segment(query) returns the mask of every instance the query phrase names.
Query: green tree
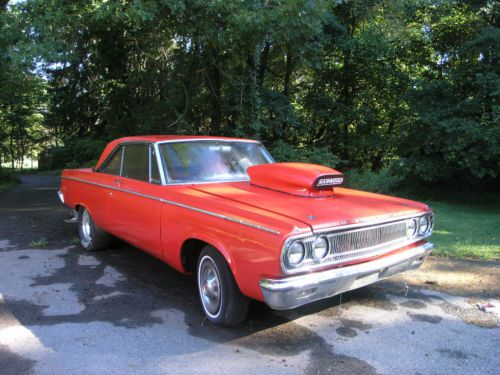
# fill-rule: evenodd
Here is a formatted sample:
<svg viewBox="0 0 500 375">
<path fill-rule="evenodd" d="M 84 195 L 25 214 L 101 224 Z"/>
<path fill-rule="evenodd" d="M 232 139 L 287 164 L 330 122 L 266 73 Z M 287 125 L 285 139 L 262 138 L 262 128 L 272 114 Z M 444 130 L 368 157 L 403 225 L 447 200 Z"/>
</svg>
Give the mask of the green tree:
<svg viewBox="0 0 500 375">
<path fill-rule="evenodd" d="M 204 134 L 251 137 L 263 140 L 282 159 L 313 161 L 358 171 L 355 176 L 400 173 L 394 180 L 447 184 L 462 176 L 475 175 L 479 187 L 499 178 L 498 67 L 498 2 L 490 0 L 348 0 L 138 0 L 96 1 L 28 0 L 7 6 L 1 2 L 0 114 L 3 154 L 16 161 L 40 139 L 47 145 L 67 146 L 57 154 L 60 164 L 83 164 L 81 149 L 92 149 L 85 157 L 92 161 L 97 151 L 88 146 L 124 135 L 153 133 Z"/>
</svg>

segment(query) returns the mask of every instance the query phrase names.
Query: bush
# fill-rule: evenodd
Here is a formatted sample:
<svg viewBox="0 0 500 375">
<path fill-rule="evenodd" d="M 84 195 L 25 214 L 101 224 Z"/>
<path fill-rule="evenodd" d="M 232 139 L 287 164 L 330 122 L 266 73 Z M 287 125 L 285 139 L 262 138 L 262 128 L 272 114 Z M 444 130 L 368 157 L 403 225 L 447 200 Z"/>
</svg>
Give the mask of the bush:
<svg viewBox="0 0 500 375">
<path fill-rule="evenodd" d="M 397 192 L 398 189 L 404 178 L 404 177 L 392 174 L 390 168 L 384 168 L 377 172 L 360 170 L 356 169 L 345 172 L 346 178 L 346 183 L 348 187 L 356 189 L 385 194 L 389 194 Z"/>
<path fill-rule="evenodd" d="M 54 170 L 66 168 L 78 168 L 94 166 L 96 162 L 103 150 L 107 142 L 103 140 L 98 140 L 87 138 L 77 139 L 73 138 L 66 142 L 65 146 L 46 150 L 42 155 L 39 164 L 41 170 Z"/>
<path fill-rule="evenodd" d="M 276 142 L 275 142 L 271 148 L 271 153 L 277 162 L 300 162 L 318 164 L 328 166 L 333 168 L 340 163 L 340 158 L 332 153 L 327 147 L 312 147 L 308 149 L 304 147 L 295 147 L 281 140 Z"/>
</svg>

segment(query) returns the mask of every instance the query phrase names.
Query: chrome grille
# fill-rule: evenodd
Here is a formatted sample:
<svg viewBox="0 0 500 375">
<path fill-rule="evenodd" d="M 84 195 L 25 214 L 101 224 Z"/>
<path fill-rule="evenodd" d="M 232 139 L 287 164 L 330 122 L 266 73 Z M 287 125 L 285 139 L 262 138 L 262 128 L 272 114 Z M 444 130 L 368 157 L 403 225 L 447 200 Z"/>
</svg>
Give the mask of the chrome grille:
<svg viewBox="0 0 500 375">
<path fill-rule="evenodd" d="M 342 256 L 349 252 L 351 254 L 362 249 L 370 248 L 391 242 L 397 240 L 406 240 L 406 222 L 398 222 L 385 225 L 373 227 L 363 228 L 348 231 L 331 233 L 326 235 L 329 241 L 330 248 L 333 256 Z"/>
<path fill-rule="evenodd" d="M 355 227 L 351 226 L 321 233 L 297 239 L 304 244 L 306 251 L 306 259 L 296 268 L 288 266 L 286 262 L 282 262 L 283 267 L 286 272 L 296 272 L 324 266 L 333 265 L 379 255 L 392 251 L 418 241 L 430 235 L 430 233 L 424 236 L 407 237 L 406 226 L 407 218 L 395 221 L 369 225 L 370 224 Z M 329 249 L 328 255 L 323 260 L 315 260 L 313 257 L 313 241 L 320 236 L 324 236 L 328 239 Z"/>
</svg>

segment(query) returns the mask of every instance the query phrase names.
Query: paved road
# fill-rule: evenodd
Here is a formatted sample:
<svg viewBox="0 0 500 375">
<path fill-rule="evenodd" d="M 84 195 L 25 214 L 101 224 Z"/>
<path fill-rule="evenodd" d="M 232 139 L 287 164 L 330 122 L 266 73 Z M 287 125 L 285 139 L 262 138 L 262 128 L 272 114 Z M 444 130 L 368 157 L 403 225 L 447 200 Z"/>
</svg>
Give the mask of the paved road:
<svg viewBox="0 0 500 375">
<path fill-rule="evenodd" d="M 76 226 L 62 222 L 68 213 L 56 198 L 58 179 L 54 177 L 24 176 L 20 186 L 0 196 L 0 374 L 137 374 L 190 373 L 244 374 L 249 373 L 292 374 L 296 373 L 317 374 L 444 374 L 453 373 L 498 374 L 500 366 L 500 330 L 498 326 L 498 308 L 491 313 L 481 312 L 474 306 L 472 297 L 465 298 L 405 285 L 401 279 L 394 279 L 299 309 L 287 312 L 276 312 L 259 303 L 252 303 L 248 320 L 239 328 L 231 330 L 214 327 L 203 318 L 192 279 L 177 273 L 162 263 L 135 249 L 123 244 L 109 250 L 90 254 L 83 253 L 76 244 Z M 498 305 L 500 301 L 491 298 L 490 303 Z"/>
</svg>

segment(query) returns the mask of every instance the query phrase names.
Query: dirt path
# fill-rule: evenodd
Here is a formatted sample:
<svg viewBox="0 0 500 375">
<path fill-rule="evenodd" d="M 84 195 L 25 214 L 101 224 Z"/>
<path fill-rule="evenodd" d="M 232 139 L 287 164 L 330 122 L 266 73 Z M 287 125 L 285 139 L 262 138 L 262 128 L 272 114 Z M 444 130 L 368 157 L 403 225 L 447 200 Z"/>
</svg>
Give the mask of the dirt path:
<svg viewBox="0 0 500 375">
<path fill-rule="evenodd" d="M 493 298 L 500 300 L 500 261 L 490 261 L 466 259 L 457 259 L 443 258 L 431 256 L 428 260 L 421 268 L 402 277 L 401 278 L 416 286 L 422 287 L 433 290 L 442 291 L 447 293 L 475 298 Z"/>
<path fill-rule="evenodd" d="M 82 374 L 195 373 L 348 374 L 467 373 L 496 374 L 500 368 L 499 287 L 499 264 L 494 262 L 464 261 L 433 258 L 420 270 L 298 309 L 284 312 L 273 311 L 260 303 L 252 303 L 247 321 L 237 329 L 227 330 L 212 326 L 202 316 L 193 279 L 177 273 L 159 261 L 131 247 L 123 244 L 102 252 L 85 254 L 76 245 L 76 227 L 64 222 L 68 212 L 58 201 L 56 194 L 59 179 L 49 176 L 23 176 L 21 185 L 0 195 L 0 374 Z M 487 311 L 481 311 L 479 306 L 494 305 Z"/>
</svg>

